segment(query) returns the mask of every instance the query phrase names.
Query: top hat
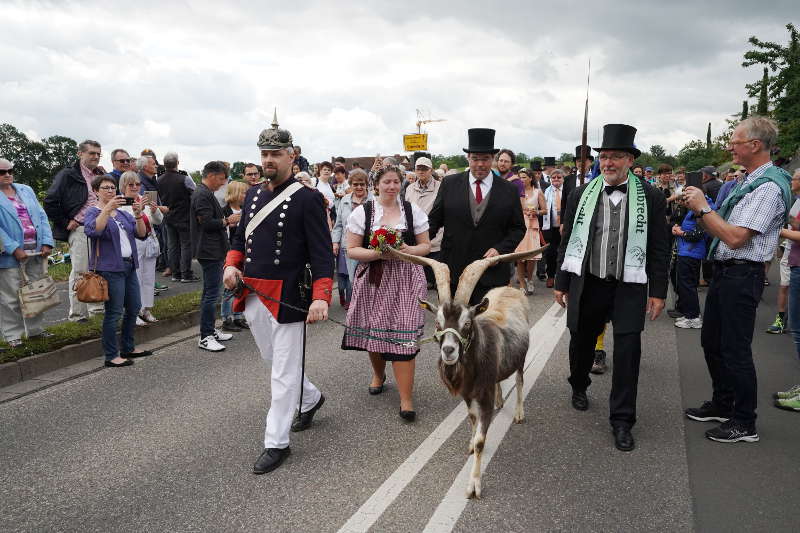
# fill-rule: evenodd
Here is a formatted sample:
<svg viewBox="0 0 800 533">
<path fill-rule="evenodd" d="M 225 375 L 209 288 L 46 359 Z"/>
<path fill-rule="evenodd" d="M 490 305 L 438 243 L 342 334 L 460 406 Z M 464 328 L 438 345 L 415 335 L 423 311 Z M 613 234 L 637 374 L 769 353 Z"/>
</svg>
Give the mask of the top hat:
<svg viewBox="0 0 800 533">
<path fill-rule="evenodd" d="M 575 147 L 575 162 L 579 162 L 581 155 L 581 148 L 584 146 L 586 147 L 586 158 L 594 162 L 594 157 L 591 153 L 592 148 L 589 145 L 579 145 Z"/>
<path fill-rule="evenodd" d="M 531 162 L 530 170 L 533 171 L 542 171 L 542 168 L 541 161 L 537 160 Z"/>
<path fill-rule="evenodd" d="M 495 154 L 499 152 L 499 149 L 494 148 L 494 144 L 495 130 L 487 128 L 472 128 L 468 130 L 469 147 L 462 150 L 467 153 L 490 153 Z"/>
<path fill-rule="evenodd" d="M 608 124 L 604 126 L 602 144 L 600 148 L 595 148 L 598 152 L 604 150 L 617 150 L 627 152 L 633 155 L 635 158 L 641 156 L 641 151 L 634 145 L 634 140 L 637 129 L 632 126 L 624 124 Z"/>
<path fill-rule="evenodd" d="M 556 164 L 556 158 L 553 156 L 546 156 L 545 155 L 543 164 L 545 167 L 550 166 L 555 166 Z"/>
</svg>

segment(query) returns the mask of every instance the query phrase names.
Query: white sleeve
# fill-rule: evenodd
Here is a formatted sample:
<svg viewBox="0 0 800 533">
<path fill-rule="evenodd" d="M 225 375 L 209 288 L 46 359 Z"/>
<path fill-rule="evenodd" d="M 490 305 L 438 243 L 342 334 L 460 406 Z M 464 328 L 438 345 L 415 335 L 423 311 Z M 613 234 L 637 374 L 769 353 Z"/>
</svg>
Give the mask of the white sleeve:
<svg viewBox="0 0 800 533">
<path fill-rule="evenodd" d="M 429 225 L 428 218 L 427 214 L 419 207 L 415 204 L 411 202 L 413 220 L 414 224 L 414 234 L 417 235 L 429 229 Z"/>
<path fill-rule="evenodd" d="M 347 230 L 354 234 L 363 236 L 365 232 L 365 212 L 362 204 L 350 213 L 347 222 Z"/>
</svg>

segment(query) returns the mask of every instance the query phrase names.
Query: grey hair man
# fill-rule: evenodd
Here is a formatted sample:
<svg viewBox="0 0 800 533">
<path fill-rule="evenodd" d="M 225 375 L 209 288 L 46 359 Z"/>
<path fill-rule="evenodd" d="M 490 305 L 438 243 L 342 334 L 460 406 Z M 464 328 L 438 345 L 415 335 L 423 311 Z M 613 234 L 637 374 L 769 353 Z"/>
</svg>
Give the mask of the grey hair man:
<svg viewBox="0 0 800 533">
<path fill-rule="evenodd" d="M 685 415 L 692 420 L 722 422 L 721 426 L 706 431 L 706 437 L 717 442 L 755 442 L 760 439 L 756 429 L 757 378 L 752 356 L 751 345 L 758 305 L 763 291 L 765 275 L 764 262 L 771 260 L 777 247 L 780 231 L 786 220 L 792 197 L 789 173 L 771 164 L 771 150 L 776 144 L 778 131 L 774 121 L 759 115 L 742 120 L 736 127 L 727 145 L 733 162 L 747 169 L 747 176 L 716 210 L 712 210 L 703 191 L 695 187 L 686 187 L 682 194 L 685 205 L 694 212 L 703 228 L 712 238 L 707 257 L 714 261 L 713 278 L 708 290 L 702 322 L 701 342 L 712 383 L 712 398 L 699 407 L 686 409 Z"/>
<path fill-rule="evenodd" d="M 157 180 L 158 195 L 160 202 L 166 210 L 164 223 L 162 226 L 166 239 L 168 271 L 164 270 L 164 275 L 171 275 L 174 282 L 193 282 L 199 280 L 194 275 L 192 269 L 192 252 L 190 230 L 190 207 L 192 194 L 196 187 L 194 181 L 187 175 L 183 174 L 178 170 L 179 158 L 175 152 L 168 152 L 164 157 L 165 172 Z"/>
<path fill-rule="evenodd" d="M 103 304 L 89 304 L 78 301 L 73 288 L 75 280 L 90 268 L 88 244 L 88 240 L 84 232 L 83 224 L 86 212 L 97 200 L 97 194 L 91 189 L 91 184 L 95 177 L 104 173 L 99 167 L 101 152 L 100 142 L 92 140 L 86 140 L 79 144 L 76 162 L 58 172 L 46 194 L 43 204 L 46 212 L 52 223 L 53 236 L 56 240 L 67 241 L 70 249 L 71 269 L 68 285 L 70 306 L 67 318 L 72 321 L 86 321 L 90 314 L 98 314 L 103 312 Z"/>
</svg>

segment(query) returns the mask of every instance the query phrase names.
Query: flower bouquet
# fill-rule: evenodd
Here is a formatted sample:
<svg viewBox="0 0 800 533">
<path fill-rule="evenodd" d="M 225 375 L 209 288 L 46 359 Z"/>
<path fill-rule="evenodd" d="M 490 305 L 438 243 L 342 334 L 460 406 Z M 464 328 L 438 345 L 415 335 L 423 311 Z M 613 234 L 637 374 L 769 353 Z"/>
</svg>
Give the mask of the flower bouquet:
<svg viewBox="0 0 800 533">
<path fill-rule="evenodd" d="M 369 241 L 369 248 L 383 252 L 389 248 L 399 249 L 403 242 L 402 233 L 398 230 L 384 226 L 383 226 L 372 232 Z"/>
</svg>

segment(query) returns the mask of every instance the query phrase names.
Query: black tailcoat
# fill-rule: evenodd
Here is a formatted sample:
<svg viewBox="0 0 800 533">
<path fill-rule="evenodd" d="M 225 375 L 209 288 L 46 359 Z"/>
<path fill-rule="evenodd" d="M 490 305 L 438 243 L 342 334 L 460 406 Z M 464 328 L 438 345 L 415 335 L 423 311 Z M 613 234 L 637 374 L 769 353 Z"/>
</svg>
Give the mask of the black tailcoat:
<svg viewBox="0 0 800 533">
<path fill-rule="evenodd" d="M 647 300 L 648 296 L 666 299 L 668 284 L 669 239 L 663 229 L 666 210 L 664 195 L 642 180 L 645 190 L 648 213 L 648 230 L 646 260 L 647 285 L 643 284 L 619 282 L 616 287 L 612 319 L 615 334 L 641 332 L 644 328 Z M 581 276 L 560 270 L 572 230 L 578 202 L 588 183 L 572 191 L 569 196 L 562 220 L 562 239 L 558 252 L 557 271 L 555 289 L 561 291 L 568 292 L 568 309 L 567 326 L 574 334 L 578 328 L 579 309 L 585 280 L 584 276 L 588 273 L 591 248 L 590 243 L 584 258 Z M 588 243 L 592 242 L 600 202 L 599 200 L 591 218 Z M 627 249 L 627 236 L 629 217 L 626 216 L 625 231 L 625 243 Z"/>
<path fill-rule="evenodd" d="M 436 235 L 440 227 L 445 227 L 441 248 L 441 261 L 448 265 L 451 273 L 451 280 L 454 284 L 468 264 L 483 257 L 487 250 L 494 248 L 501 254 L 514 252 L 526 231 L 518 189 L 513 184 L 494 175 L 488 199 L 488 204 L 478 224 L 473 223 L 470 207 L 469 171 L 444 177 L 429 216 L 429 235 Z M 485 271 L 479 282 L 483 287 L 494 287 L 508 285 L 511 270 L 507 264 L 499 263 Z"/>
</svg>

